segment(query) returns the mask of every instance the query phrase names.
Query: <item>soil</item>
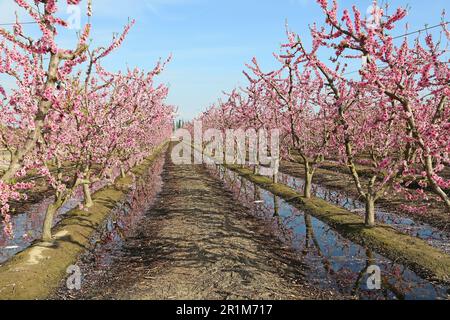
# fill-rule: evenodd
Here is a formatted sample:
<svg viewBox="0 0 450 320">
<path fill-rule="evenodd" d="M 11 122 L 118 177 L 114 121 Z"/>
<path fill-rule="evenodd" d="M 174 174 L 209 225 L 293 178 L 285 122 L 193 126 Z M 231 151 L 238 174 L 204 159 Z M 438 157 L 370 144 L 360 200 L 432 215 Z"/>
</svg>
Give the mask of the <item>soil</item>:
<svg viewBox="0 0 450 320">
<path fill-rule="evenodd" d="M 168 155 L 163 174 L 164 186 L 153 208 L 149 210 L 131 237 L 127 238 L 120 250 L 114 253 L 112 262 L 108 268 L 96 266 L 95 257 L 86 256 L 79 262 L 83 275 L 82 289 L 74 293 L 62 288 L 55 297 L 65 299 L 156 300 L 247 299 L 257 300 L 272 299 L 298 300 L 303 299 L 332 299 L 343 298 L 335 292 L 326 292 L 308 285 L 303 274 L 305 267 L 297 254 L 270 235 L 270 228 L 261 221 L 251 216 L 249 210 L 236 202 L 220 180 L 210 175 L 204 167 L 190 165 L 178 166 L 173 164 Z"/>
<path fill-rule="evenodd" d="M 401 208 L 405 205 L 421 206 L 425 203 L 415 203 L 407 200 L 400 195 L 391 192 L 386 196 L 378 201 L 377 205 L 388 211 L 409 217 L 415 220 L 428 224 L 446 232 L 450 232 L 450 215 L 446 210 L 444 204 L 438 203 L 436 201 L 430 202 L 430 206 L 425 213 L 413 213 L 407 212 Z M 358 195 L 355 189 L 353 178 L 348 174 L 343 172 L 342 168 L 327 166 L 326 169 L 321 168 L 315 173 L 313 183 L 327 187 L 331 189 L 343 191 L 358 199 Z M 304 170 L 303 165 L 291 162 L 282 162 L 281 171 L 292 176 L 302 178 Z M 368 179 L 363 177 L 362 180 L 364 183 L 368 183 Z"/>
</svg>

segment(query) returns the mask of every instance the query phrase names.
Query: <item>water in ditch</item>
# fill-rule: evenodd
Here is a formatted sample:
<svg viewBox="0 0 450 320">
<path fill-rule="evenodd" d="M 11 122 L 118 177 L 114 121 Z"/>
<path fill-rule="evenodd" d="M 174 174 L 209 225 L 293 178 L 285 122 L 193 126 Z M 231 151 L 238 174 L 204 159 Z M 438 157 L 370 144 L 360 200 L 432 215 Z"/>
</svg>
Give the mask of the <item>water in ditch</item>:
<svg viewBox="0 0 450 320">
<path fill-rule="evenodd" d="M 223 168 L 210 167 L 211 172 L 222 179 L 238 200 L 253 210 L 253 214 L 272 226 L 273 234 L 287 245 L 291 246 L 300 254 L 309 271 L 306 274 L 307 279 L 313 284 L 321 288 L 337 290 L 345 295 L 350 295 L 362 299 L 450 299 L 450 287 L 424 279 L 408 268 L 392 261 L 374 251 L 354 243 L 343 237 L 329 226 L 321 221 L 293 207 L 284 201 L 233 172 Z M 372 276 L 369 272 L 374 265 L 381 270 L 381 290 L 369 288 L 373 283 Z"/>
<path fill-rule="evenodd" d="M 162 154 L 155 160 L 146 173 L 135 181 L 131 190 L 124 201 L 116 207 L 108 217 L 101 228 L 91 238 L 91 250 L 85 253 L 81 258 L 78 264 L 81 268 L 86 267 L 94 260 L 97 271 L 101 272 L 107 269 L 113 262 L 116 255 L 121 249 L 126 238 L 130 236 L 144 216 L 148 209 L 152 207 L 162 189 L 163 184 L 162 175 L 165 162 L 164 151 Z M 94 272 L 93 277 L 97 276 Z"/>
<path fill-rule="evenodd" d="M 421 239 L 429 243 L 430 245 L 450 254 L 450 235 L 446 232 L 441 231 L 436 228 L 424 223 L 418 222 L 404 216 L 390 212 L 380 208 L 376 208 L 376 218 L 377 222 L 388 225 L 401 232 Z M 350 211 L 363 216 L 365 212 L 365 204 L 344 192 L 330 189 L 320 185 L 314 184 L 312 190 L 313 196 L 324 200 L 328 202 L 344 208 Z M 279 173 L 279 182 L 288 186 L 303 194 L 305 180 L 287 174 Z"/>
<path fill-rule="evenodd" d="M 50 197 L 37 204 L 33 205 L 25 212 L 13 215 L 11 218 L 13 232 L 13 236 L 9 236 L 0 230 L 0 264 L 4 263 L 20 252 L 24 250 L 30 246 L 41 237 L 44 220 L 47 207 L 53 202 L 54 197 Z M 83 202 L 84 198 L 81 186 L 75 193 L 73 197 L 58 211 L 55 217 L 54 226 L 64 218 L 67 213 L 76 208 Z M 121 226 L 126 226 L 127 222 L 119 219 L 115 219 L 119 222 L 110 222 L 110 229 L 117 233 Z M 91 187 L 93 193 L 107 186 L 110 182 L 105 180 L 93 184 Z M 122 210 L 126 211 L 134 209 L 135 204 L 130 199 L 130 203 L 124 204 Z M 157 180 L 158 172 L 162 167 L 161 162 L 163 161 L 162 157 L 158 160 L 159 166 L 157 164 L 154 168 L 159 168 L 154 174 L 151 178 Z M 119 176 L 120 172 L 117 168 L 113 174 L 113 180 Z M 141 186 L 137 193 L 146 194 Z M 153 167 L 149 169 L 148 175 L 153 175 Z M 130 196 L 136 197 L 136 193 L 134 190 Z M 110 232 L 105 238 L 112 237 Z M 124 217 L 129 217 L 130 215 L 124 213 Z"/>
<path fill-rule="evenodd" d="M 54 197 L 51 197 L 31 206 L 24 212 L 14 214 L 11 218 L 13 233 L 11 237 L 0 230 L 0 264 L 1 264 L 7 261 L 15 255 L 29 247 L 33 242 L 41 237 L 43 225 L 47 208 L 54 201 Z M 56 225 L 64 216 L 66 214 L 81 204 L 84 198 L 83 193 L 81 188 L 79 188 L 72 198 L 59 209 L 55 218 L 54 225 Z M 91 187 L 94 192 L 104 187 L 108 183 L 104 181 L 96 183 Z"/>
</svg>

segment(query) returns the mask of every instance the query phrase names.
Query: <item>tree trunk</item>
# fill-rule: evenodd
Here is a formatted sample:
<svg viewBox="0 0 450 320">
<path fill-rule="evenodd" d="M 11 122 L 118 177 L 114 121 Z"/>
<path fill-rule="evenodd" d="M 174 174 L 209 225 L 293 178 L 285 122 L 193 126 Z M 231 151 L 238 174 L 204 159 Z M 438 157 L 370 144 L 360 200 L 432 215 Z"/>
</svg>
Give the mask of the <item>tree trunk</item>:
<svg viewBox="0 0 450 320">
<path fill-rule="evenodd" d="M 432 188 L 439 196 L 444 202 L 446 204 L 447 208 L 450 208 L 450 199 L 448 196 L 436 182 L 433 177 L 434 176 L 434 172 L 433 161 L 431 156 L 427 156 L 426 163 L 426 168 L 427 176 Z"/>
<path fill-rule="evenodd" d="M 279 176 L 280 160 L 278 159 L 276 159 L 273 164 L 273 169 L 272 167 L 273 173 L 273 182 L 276 184 L 278 184 L 279 180 Z"/>
<path fill-rule="evenodd" d="M 8 168 L 5 172 L 1 178 L 1 180 L 2 180 L 6 182 L 10 182 L 14 177 L 19 170 L 20 170 L 21 166 L 18 159 L 16 158 L 12 158 Z"/>
<path fill-rule="evenodd" d="M 124 167 L 122 166 L 121 165 L 120 170 L 121 178 L 125 178 L 126 177 L 126 173 Z"/>
<path fill-rule="evenodd" d="M 84 202 L 84 206 L 87 208 L 91 208 L 93 205 L 94 204 L 91 196 L 90 184 L 83 184 Z"/>
<path fill-rule="evenodd" d="M 366 227 L 375 227 L 376 224 L 375 219 L 375 197 L 368 195 L 366 198 L 366 212 L 365 223 Z"/>
<path fill-rule="evenodd" d="M 57 211 L 61 206 L 62 205 L 58 202 L 53 202 L 55 203 L 50 204 L 47 209 L 45 218 L 43 226 L 42 240 L 43 242 L 47 242 L 49 243 L 53 241 L 52 235 L 52 231 L 54 219 L 55 216 Z"/>
<path fill-rule="evenodd" d="M 309 170 L 306 171 L 305 184 L 304 197 L 308 199 L 310 199 L 312 195 L 312 186 L 313 174 L 309 172 Z"/>
<path fill-rule="evenodd" d="M 74 192 L 79 185 L 76 181 L 73 186 L 69 189 L 64 194 L 59 192 L 56 193 L 56 199 L 53 203 L 48 206 L 43 226 L 42 239 L 43 242 L 53 242 L 52 235 L 52 231 L 54 219 L 57 212 L 73 195 Z"/>
<path fill-rule="evenodd" d="M 312 184 L 315 171 L 314 167 L 312 167 L 310 163 L 306 157 L 302 156 L 303 160 L 303 163 L 305 174 L 304 198 L 309 199 L 312 197 Z"/>
<path fill-rule="evenodd" d="M 274 196 L 274 217 L 278 217 L 279 215 L 279 200 L 277 196 Z"/>
<path fill-rule="evenodd" d="M 41 99 L 38 106 L 38 111 L 34 119 L 34 130 L 29 133 L 23 146 L 22 146 L 16 151 L 11 160 L 8 170 L 1 176 L 1 180 L 8 182 L 13 179 L 20 170 L 22 168 L 25 157 L 34 150 L 38 141 L 41 136 L 41 132 L 45 125 L 45 119 L 52 105 L 52 102 L 44 99 Z M 58 52 L 51 55 L 47 74 L 47 78 L 44 91 L 50 88 L 55 89 L 58 78 L 58 67 L 61 60 Z"/>
<path fill-rule="evenodd" d="M 258 201 L 262 200 L 261 199 L 260 190 L 255 184 L 254 189 L 254 196 L 255 202 Z"/>
</svg>

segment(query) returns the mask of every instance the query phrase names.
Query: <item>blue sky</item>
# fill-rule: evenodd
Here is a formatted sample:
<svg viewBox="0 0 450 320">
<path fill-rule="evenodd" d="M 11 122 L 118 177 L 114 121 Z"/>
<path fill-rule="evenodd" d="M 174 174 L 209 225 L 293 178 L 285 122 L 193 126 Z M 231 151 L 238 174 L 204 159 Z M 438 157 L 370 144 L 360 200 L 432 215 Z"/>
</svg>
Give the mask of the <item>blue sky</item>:
<svg viewBox="0 0 450 320">
<path fill-rule="evenodd" d="M 169 102 L 179 107 L 180 116 L 186 119 L 191 119 L 220 97 L 223 90 L 229 91 L 237 85 L 246 83 L 241 73 L 245 64 L 255 56 L 260 60 L 262 66 L 268 70 L 275 65 L 272 54 L 285 39 L 285 20 L 289 22 L 290 28 L 308 38 L 308 25 L 316 21 L 323 22 L 320 9 L 314 0 L 153 0 L 94 0 L 93 35 L 96 44 L 108 44 L 113 32 L 121 31 L 130 16 L 138 21 L 123 46 L 104 62 L 111 71 L 136 66 L 149 69 L 159 57 L 165 58 L 172 53 L 173 59 L 160 80 L 169 83 L 171 88 Z M 425 1 L 421 0 L 390 0 L 391 8 L 408 5 L 412 8 L 407 19 L 412 31 L 421 28 L 426 24 L 433 25 L 439 23 L 442 9 L 447 9 L 449 21 L 450 17 L 450 1 L 446 0 Z M 15 5 L 13 0 L 0 0 L 0 23 L 13 22 Z M 356 2 L 364 13 L 373 1 L 339 0 L 340 7 L 350 7 Z M 71 31 L 61 35 L 59 42 L 70 46 L 74 41 L 75 32 Z M 66 15 L 64 5 L 61 9 L 61 17 Z M 403 27 L 398 32 L 403 33 Z"/>
</svg>

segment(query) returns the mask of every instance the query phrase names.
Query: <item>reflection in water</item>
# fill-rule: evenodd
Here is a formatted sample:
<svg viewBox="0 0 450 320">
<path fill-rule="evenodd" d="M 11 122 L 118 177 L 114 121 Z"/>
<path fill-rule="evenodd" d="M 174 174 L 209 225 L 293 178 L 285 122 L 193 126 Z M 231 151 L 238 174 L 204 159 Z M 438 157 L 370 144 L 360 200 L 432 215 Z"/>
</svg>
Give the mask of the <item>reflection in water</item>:
<svg viewBox="0 0 450 320">
<path fill-rule="evenodd" d="M 391 226 L 397 230 L 412 236 L 417 237 L 426 241 L 432 246 L 440 249 L 450 255 L 450 235 L 429 225 L 418 222 L 411 219 L 391 212 L 387 212 L 377 207 L 376 216 L 377 221 Z M 330 203 L 336 205 L 363 216 L 365 211 L 365 204 L 347 193 L 340 191 L 332 190 L 320 185 L 314 184 L 312 192 L 313 196 L 325 200 Z M 280 173 L 279 182 L 301 192 L 303 190 L 305 183 L 303 179 Z"/>
<path fill-rule="evenodd" d="M 16 214 L 11 217 L 13 229 L 14 233 L 12 237 L 7 236 L 4 232 L 0 231 L 0 264 L 5 262 L 18 253 L 29 247 L 33 242 L 41 237 L 43 224 L 47 207 L 54 202 L 54 197 L 51 197 L 33 205 L 24 213 Z M 63 216 L 81 204 L 84 198 L 82 188 L 80 187 L 71 199 L 60 209 L 59 209 L 55 218 L 54 225 L 55 225 L 65 217 Z M 93 193 L 108 185 L 107 184 L 106 180 L 92 185 Z"/>
<path fill-rule="evenodd" d="M 147 173 L 139 178 L 123 203 L 113 210 L 106 222 L 99 232 L 92 237 L 92 245 L 94 249 L 86 254 L 94 257 L 97 268 L 105 268 L 111 265 L 116 254 L 123 246 L 125 238 L 129 237 L 135 228 L 144 216 L 147 210 L 152 207 L 159 193 L 161 192 L 163 183 L 162 178 L 162 173 L 165 161 L 164 156 L 160 156 L 153 164 Z"/>
<path fill-rule="evenodd" d="M 347 240 L 329 226 L 312 216 L 300 211 L 269 192 L 258 187 L 231 171 L 222 168 L 218 171 L 211 169 L 213 173 L 219 175 L 238 200 L 248 207 L 253 209 L 254 215 L 272 226 L 273 233 L 282 241 L 291 246 L 302 255 L 303 260 L 309 271 L 305 275 L 311 283 L 321 288 L 337 290 L 346 295 L 353 295 L 362 299 L 448 299 L 448 289 L 443 285 L 433 283 L 422 278 L 404 266 L 393 262 L 375 252 Z M 369 266 L 377 265 L 382 271 L 382 290 L 369 290 L 367 286 L 369 275 L 367 271 Z"/>
<path fill-rule="evenodd" d="M 279 204 L 278 197 L 274 196 L 274 217 L 279 217 Z"/>
<path fill-rule="evenodd" d="M 149 170 L 148 175 L 137 182 L 126 201 L 120 209 L 122 211 L 113 213 L 114 218 L 109 219 L 105 227 L 109 232 L 102 234 L 102 243 L 116 239 L 118 234 L 123 233 L 133 222 L 137 211 L 143 206 L 143 202 L 154 198 L 155 192 L 153 188 L 157 190 L 161 187 L 161 175 L 164 159 L 161 157 Z M 2 232 L 0 232 L 0 263 L 4 263 L 12 257 L 30 246 L 33 242 L 41 237 L 42 227 L 48 205 L 53 202 L 53 198 L 49 198 L 31 207 L 26 213 L 13 216 L 12 219 L 14 234 L 12 238 L 8 237 Z M 59 210 L 54 223 L 55 225 L 65 217 L 63 216 L 81 204 L 84 198 L 81 187 L 70 200 Z M 105 187 L 110 182 L 102 181 L 92 185 L 93 193 Z M 114 173 L 115 178 L 119 175 L 119 171 Z M 147 182 L 152 180 L 152 184 Z"/>
</svg>

